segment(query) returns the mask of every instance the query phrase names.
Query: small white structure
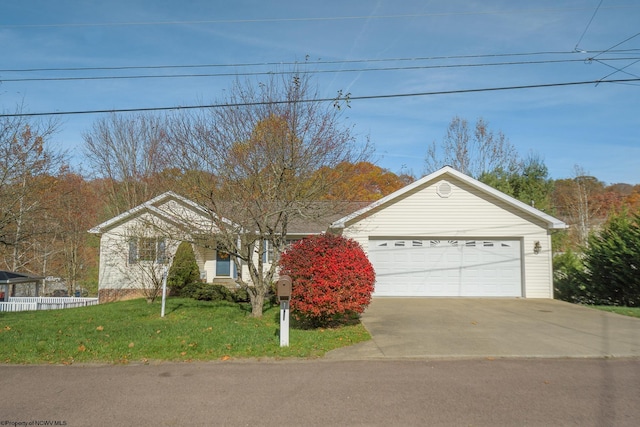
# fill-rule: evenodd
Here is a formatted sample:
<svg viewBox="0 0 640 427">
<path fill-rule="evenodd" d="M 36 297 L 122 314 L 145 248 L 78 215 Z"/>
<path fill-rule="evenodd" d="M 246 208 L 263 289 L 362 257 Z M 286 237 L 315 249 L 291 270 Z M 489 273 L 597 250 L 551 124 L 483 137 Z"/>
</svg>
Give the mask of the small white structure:
<svg viewBox="0 0 640 427">
<path fill-rule="evenodd" d="M 46 277 L 33 275 L 26 273 L 21 273 L 6 271 L 0 271 L 0 285 L 2 285 L 0 293 L 0 312 L 8 312 L 38 310 L 47 310 L 89 306 L 97 304 L 98 298 L 43 297 L 39 296 L 40 282 L 44 281 Z M 35 296 L 31 297 L 14 297 L 10 296 L 10 286 L 21 286 L 33 284 L 35 289 Z"/>
<path fill-rule="evenodd" d="M 551 235 L 553 231 L 567 228 L 563 222 L 449 167 L 445 167 L 333 223 L 331 229 L 335 232 L 358 241 L 368 255 L 376 272 L 376 284 L 374 296 L 504 297 L 553 298 Z"/>
</svg>

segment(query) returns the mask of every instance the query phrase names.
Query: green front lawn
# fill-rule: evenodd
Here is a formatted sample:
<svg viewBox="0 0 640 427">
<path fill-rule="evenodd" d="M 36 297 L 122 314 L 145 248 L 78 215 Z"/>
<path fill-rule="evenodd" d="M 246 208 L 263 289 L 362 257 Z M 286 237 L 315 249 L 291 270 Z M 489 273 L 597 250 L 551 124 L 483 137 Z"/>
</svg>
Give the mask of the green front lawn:
<svg viewBox="0 0 640 427">
<path fill-rule="evenodd" d="M 0 363 L 27 364 L 46 363 L 61 364 L 84 363 L 144 363 L 163 360 L 169 361 L 224 360 L 236 358 L 251 358 L 320 357 L 330 350 L 370 339 L 368 332 L 359 324 L 329 329 L 304 330 L 291 327 L 288 347 L 281 348 L 279 344 L 279 307 L 267 309 L 261 319 L 249 317 L 248 311 L 239 305 L 225 302 L 207 302 L 178 298 L 168 298 L 166 306 L 166 317 L 160 318 L 160 301 L 150 305 L 143 299 L 105 304 L 91 307 L 46 311 L 9 313 L 0 313 Z"/>
<path fill-rule="evenodd" d="M 600 310 L 607 311 L 623 315 L 640 318 L 640 307 L 630 307 L 608 306 L 593 306 Z"/>
</svg>

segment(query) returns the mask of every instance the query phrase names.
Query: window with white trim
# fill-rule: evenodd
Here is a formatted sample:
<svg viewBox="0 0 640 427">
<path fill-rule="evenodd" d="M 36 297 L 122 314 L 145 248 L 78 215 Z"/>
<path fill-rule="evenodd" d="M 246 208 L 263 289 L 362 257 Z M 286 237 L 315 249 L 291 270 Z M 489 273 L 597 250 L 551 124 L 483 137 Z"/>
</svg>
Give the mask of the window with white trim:
<svg viewBox="0 0 640 427">
<path fill-rule="evenodd" d="M 129 264 L 136 264 L 139 262 L 154 262 L 158 264 L 164 264 L 167 262 L 166 249 L 166 242 L 165 238 L 156 238 L 138 237 L 129 239 L 129 247 L 128 260 Z"/>
</svg>

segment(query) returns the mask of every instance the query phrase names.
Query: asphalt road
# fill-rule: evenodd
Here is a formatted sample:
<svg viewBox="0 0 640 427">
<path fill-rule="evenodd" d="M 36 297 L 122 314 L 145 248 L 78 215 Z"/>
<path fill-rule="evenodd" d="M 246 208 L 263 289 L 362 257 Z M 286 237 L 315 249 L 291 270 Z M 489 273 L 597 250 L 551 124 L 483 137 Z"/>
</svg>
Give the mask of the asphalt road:
<svg viewBox="0 0 640 427">
<path fill-rule="evenodd" d="M 110 366 L 0 366 L 0 425 L 133 426 L 359 426 L 419 425 L 445 426 L 637 426 L 640 419 L 640 359 L 485 359 L 466 360 L 386 360 L 356 361 L 317 360 L 307 361 L 232 361 L 207 363 Z"/>
</svg>

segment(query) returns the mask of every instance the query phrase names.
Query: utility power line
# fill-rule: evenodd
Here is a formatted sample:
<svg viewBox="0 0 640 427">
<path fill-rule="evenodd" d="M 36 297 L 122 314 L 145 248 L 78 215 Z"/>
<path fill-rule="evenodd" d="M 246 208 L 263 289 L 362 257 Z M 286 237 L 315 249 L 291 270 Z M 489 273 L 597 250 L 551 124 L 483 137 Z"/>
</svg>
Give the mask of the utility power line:
<svg viewBox="0 0 640 427">
<path fill-rule="evenodd" d="M 606 83 L 612 83 L 627 84 L 640 82 L 640 78 L 634 78 L 632 79 L 626 79 L 567 82 L 514 86 L 468 89 L 397 94 L 354 96 L 348 94 L 344 97 L 334 98 L 320 98 L 297 101 L 302 103 L 319 102 L 348 102 L 356 100 L 366 100 L 400 98 L 471 93 L 529 89 L 539 88 L 562 87 L 592 84 L 595 85 Z M 269 101 L 265 102 L 237 103 L 182 106 L 117 109 L 89 110 L 76 111 L 29 113 L 0 114 L 0 118 L 21 117 L 54 116 L 92 114 L 119 113 L 165 111 L 184 110 L 252 106 L 274 104 L 285 104 L 291 101 Z"/>
<path fill-rule="evenodd" d="M 600 0 L 600 1 L 591 17 L 584 30 L 575 46 L 574 50 L 576 51 L 580 51 L 579 46 L 580 43 L 584 37 L 602 4 L 604 0 Z"/>
<path fill-rule="evenodd" d="M 119 66 L 91 67 L 63 67 L 0 69 L 0 72 L 8 73 L 29 72 L 53 72 L 76 71 L 110 71 L 156 69 L 178 69 L 201 68 L 234 68 L 268 66 L 290 66 L 313 65 L 332 65 L 362 63 L 403 62 L 412 62 L 442 60 L 474 59 L 553 55 L 574 55 L 578 53 L 600 54 L 604 51 L 582 51 L 544 51 L 513 53 L 460 55 L 417 57 L 353 59 L 349 60 L 315 60 L 293 61 L 219 64 L 147 65 Z M 632 49 L 607 50 L 607 54 L 628 54 L 638 52 L 640 48 L 630 48 Z"/>
<path fill-rule="evenodd" d="M 136 75 L 114 76 L 54 77 L 37 77 L 15 78 L 0 79 L 1 82 L 34 82 L 57 81 L 79 81 L 102 80 L 149 79 L 178 78 L 228 77 L 233 76 L 287 75 L 290 74 L 315 74 L 364 72 L 385 71 L 405 71 L 435 69 L 472 68 L 505 66 L 528 65 L 551 64 L 583 62 L 591 59 L 563 59 L 561 60 L 520 61 L 467 64 L 452 64 L 407 66 L 339 69 L 329 69 L 277 71 L 234 72 L 224 73 L 180 74 Z M 598 62 L 607 61 L 639 61 L 640 57 L 625 57 L 623 58 L 609 58 L 599 59 Z"/>
<path fill-rule="evenodd" d="M 598 53 L 590 59 L 594 59 L 601 55 L 610 51 L 610 50 L 615 48 L 619 46 L 636 37 L 640 36 L 640 32 L 637 33 L 633 35 L 614 45 L 608 49 L 602 51 Z"/>
</svg>

